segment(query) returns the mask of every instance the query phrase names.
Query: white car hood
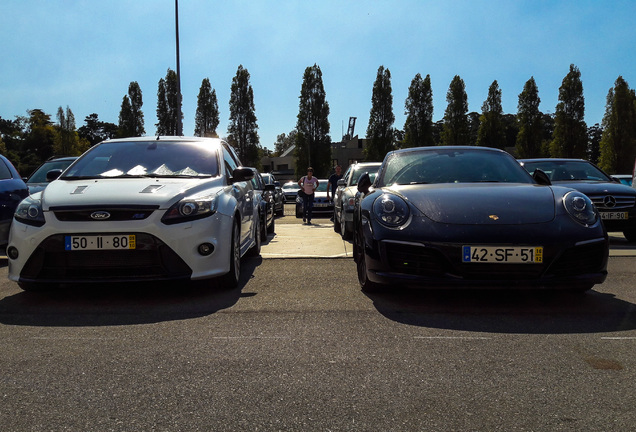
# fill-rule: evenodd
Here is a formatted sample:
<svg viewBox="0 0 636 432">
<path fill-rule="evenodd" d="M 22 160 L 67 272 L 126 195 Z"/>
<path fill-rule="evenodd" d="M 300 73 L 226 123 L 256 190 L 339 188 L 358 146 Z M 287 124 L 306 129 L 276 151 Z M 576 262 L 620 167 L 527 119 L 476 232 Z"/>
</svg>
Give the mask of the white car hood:
<svg viewBox="0 0 636 432">
<path fill-rule="evenodd" d="M 50 207 L 69 206 L 150 205 L 157 205 L 161 208 L 167 208 L 175 202 L 187 196 L 214 193 L 216 189 L 225 187 L 221 178 L 194 179 L 156 178 L 117 178 L 78 180 L 54 180 L 42 193 L 42 202 L 43 210 L 47 211 Z"/>
</svg>

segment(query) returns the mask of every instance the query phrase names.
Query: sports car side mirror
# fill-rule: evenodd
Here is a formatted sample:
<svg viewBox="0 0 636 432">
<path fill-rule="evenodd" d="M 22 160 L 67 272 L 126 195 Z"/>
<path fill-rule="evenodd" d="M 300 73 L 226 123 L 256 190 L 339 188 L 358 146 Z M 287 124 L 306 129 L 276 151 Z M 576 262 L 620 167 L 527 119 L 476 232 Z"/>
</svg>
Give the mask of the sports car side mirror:
<svg viewBox="0 0 636 432">
<path fill-rule="evenodd" d="M 368 172 L 365 172 L 359 177 L 358 182 L 358 191 L 365 195 L 368 193 L 372 183 Z"/>
<path fill-rule="evenodd" d="M 535 181 L 539 184 L 548 186 L 552 184 L 549 178 L 545 172 L 540 169 L 536 168 L 532 176 Z"/>
</svg>

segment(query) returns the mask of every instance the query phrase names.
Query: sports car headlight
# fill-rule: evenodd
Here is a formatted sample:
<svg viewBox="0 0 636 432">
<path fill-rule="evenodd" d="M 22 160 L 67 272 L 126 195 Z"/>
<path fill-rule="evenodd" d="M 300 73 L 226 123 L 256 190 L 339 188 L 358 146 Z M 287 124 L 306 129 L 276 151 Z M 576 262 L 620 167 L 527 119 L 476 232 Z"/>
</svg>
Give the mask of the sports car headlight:
<svg viewBox="0 0 636 432">
<path fill-rule="evenodd" d="M 39 199 L 35 199 L 31 196 L 29 196 L 19 203 L 14 214 L 15 219 L 23 223 L 34 226 L 40 227 L 44 225 L 45 221 L 42 209 L 41 200 Z"/>
<path fill-rule="evenodd" d="M 403 199 L 395 195 L 385 193 L 376 199 L 373 205 L 373 210 L 375 215 L 382 224 L 388 227 L 393 228 L 399 227 L 408 221 L 410 214 L 409 206 Z"/>
<path fill-rule="evenodd" d="M 597 220 L 597 213 L 594 208 L 592 201 L 585 195 L 579 192 L 573 191 L 567 193 L 564 197 L 563 202 L 567 211 L 572 218 L 578 222 L 586 226 L 593 225 Z"/>
<path fill-rule="evenodd" d="M 210 196 L 186 198 L 176 203 L 169 209 L 166 212 L 161 221 L 166 224 L 174 224 L 199 219 L 210 216 L 216 212 L 217 206 L 217 199 L 216 195 L 210 195 Z"/>
</svg>

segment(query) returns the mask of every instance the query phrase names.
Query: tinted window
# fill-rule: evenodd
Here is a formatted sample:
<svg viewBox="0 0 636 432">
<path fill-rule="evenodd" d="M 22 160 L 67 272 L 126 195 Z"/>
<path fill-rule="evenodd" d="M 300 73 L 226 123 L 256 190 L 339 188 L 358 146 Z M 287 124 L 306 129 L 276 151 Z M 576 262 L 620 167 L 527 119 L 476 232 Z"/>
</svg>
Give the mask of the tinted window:
<svg viewBox="0 0 636 432">
<path fill-rule="evenodd" d="M 530 173 L 534 173 L 535 169 L 540 169 L 547 174 L 551 181 L 572 181 L 576 180 L 599 181 L 608 182 L 612 180 L 599 169 L 590 163 L 585 161 L 577 161 L 547 160 L 545 161 L 534 161 L 524 162 L 524 168 Z"/>
<path fill-rule="evenodd" d="M 10 179 L 12 178 L 12 174 L 10 170 L 4 161 L 5 160 L 0 159 L 0 179 L 4 180 L 6 179 Z"/>
<path fill-rule="evenodd" d="M 27 183 L 46 183 L 46 175 L 49 171 L 58 169 L 63 170 L 67 168 L 74 160 L 60 160 L 56 161 L 52 161 L 46 162 L 42 165 L 32 174 Z"/>
<path fill-rule="evenodd" d="M 385 162 L 386 166 L 379 186 L 395 184 L 403 185 L 416 184 L 497 182 L 516 183 L 533 183 L 532 179 L 517 162 L 514 158 L 505 153 L 490 151 L 466 149 L 439 149 L 430 150 L 399 152 L 393 154 Z"/>
</svg>

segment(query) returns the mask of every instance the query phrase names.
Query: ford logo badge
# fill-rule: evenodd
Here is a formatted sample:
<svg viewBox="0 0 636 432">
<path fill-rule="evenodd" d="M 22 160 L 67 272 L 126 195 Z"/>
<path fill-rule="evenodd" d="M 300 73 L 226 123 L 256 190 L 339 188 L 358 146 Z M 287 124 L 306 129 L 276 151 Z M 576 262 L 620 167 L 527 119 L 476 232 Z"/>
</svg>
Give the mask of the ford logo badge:
<svg viewBox="0 0 636 432">
<path fill-rule="evenodd" d="M 110 213 L 109 213 L 105 211 L 95 211 L 97 212 L 93 212 L 90 216 L 93 220 L 106 220 L 110 218 L 111 217 Z"/>
</svg>

